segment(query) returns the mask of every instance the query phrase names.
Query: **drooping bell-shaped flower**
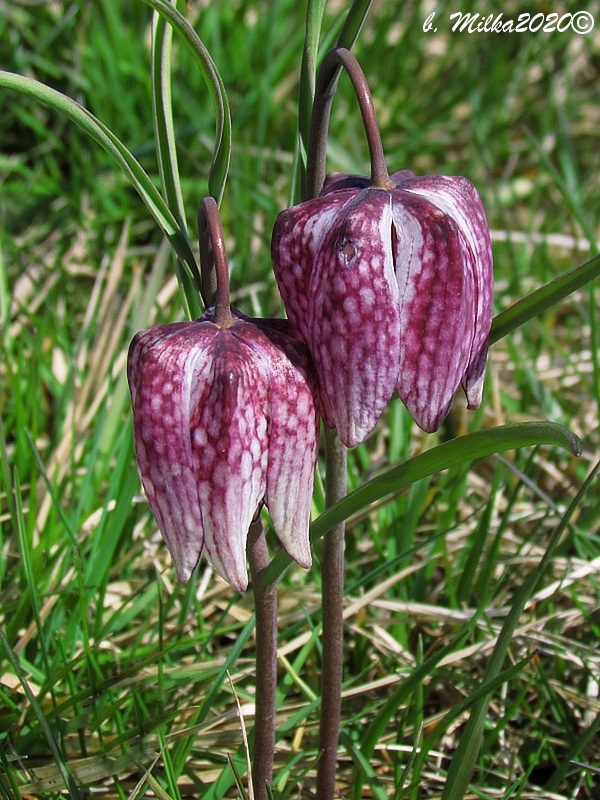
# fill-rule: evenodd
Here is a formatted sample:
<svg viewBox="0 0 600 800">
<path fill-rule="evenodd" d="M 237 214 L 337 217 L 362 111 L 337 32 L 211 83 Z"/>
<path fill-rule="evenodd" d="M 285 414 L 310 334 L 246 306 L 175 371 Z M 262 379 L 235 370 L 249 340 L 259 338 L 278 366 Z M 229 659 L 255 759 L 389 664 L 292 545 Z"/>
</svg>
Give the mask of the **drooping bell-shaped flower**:
<svg viewBox="0 0 600 800">
<path fill-rule="evenodd" d="M 164 325 L 137 334 L 129 347 L 128 374 L 134 417 L 134 431 L 138 469 L 152 511 L 173 558 L 179 580 L 187 582 L 202 552 L 225 579 L 240 591 L 247 587 L 246 546 L 249 526 L 264 502 L 268 508 L 275 531 L 289 555 L 304 567 L 310 566 L 311 556 L 308 533 L 314 472 L 318 446 L 318 391 L 312 363 L 306 347 L 291 336 L 287 320 L 253 320 L 230 308 L 227 301 L 207 310 L 198 320 Z"/>
<path fill-rule="evenodd" d="M 328 176 L 320 196 L 282 212 L 276 221 L 272 242 L 272 258 L 277 281 L 293 330 L 308 344 L 318 372 L 326 421 L 337 428 L 342 443 L 354 447 L 371 432 L 395 389 L 419 426 L 429 433 L 437 429 L 447 414 L 457 388 L 462 384 L 470 409 L 480 406 L 492 312 L 492 261 L 490 237 L 482 203 L 473 185 L 463 177 L 419 176 L 403 170 L 376 186 L 366 177 L 337 174 Z"/>
</svg>

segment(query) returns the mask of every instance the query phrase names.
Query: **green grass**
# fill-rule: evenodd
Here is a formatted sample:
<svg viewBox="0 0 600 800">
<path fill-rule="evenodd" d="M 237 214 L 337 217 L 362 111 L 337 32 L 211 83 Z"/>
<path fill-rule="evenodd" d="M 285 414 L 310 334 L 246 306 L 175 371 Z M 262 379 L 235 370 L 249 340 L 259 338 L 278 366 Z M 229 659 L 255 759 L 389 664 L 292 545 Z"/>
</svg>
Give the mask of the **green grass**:
<svg viewBox="0 0 600 800">
<path fill-rule="evenodd" d="M 0 624 L 6 638 L 0 647 L 0 798 L 77 796 L 93 791 L 107 797 L 239 797 L 229 757 L 245 777 L 246 763 L 233 687 L 251 731 L 254 684 L 252 599 L 233 592 L 202 563 L 188 586 L 180 586 L 144 499 L 135 467 L 125 367 L 126 347 L 137 329 L 183 316 L 171 257 L 152 218 L 109 157 L 67 121 L 23 96 L 0 88 L 0 434 Z M 548 446 L 507 453 L 435 475 L 350 519 L 347 540 L 346 656 L 339 789 L 343 797 L 440 798 L 480 686 L 491 680 L 494 693 L 482 726 L 482 743 L 467 798 L 596 798 L 599 766 L 598 640 L 600 491 L 595 481 L 560 535 L 551 563 L 525 603 L 494 676 L 494 653 L 503 625 L 598 456 L 599 347 L 595 290 L 587 286 L 492 347 L 483 410 L 466 414 L 460 399 L 438 438 L 421 435 L 396 399 L 369 440 L 349 454 L 350 489 L 443 439 L 496 425 L 544 418 L 565 425 L 583 439 L 581 458 Z M 423 33 L 428 4 L 384 1 L 372 9 L 355 49 L 372 88 L 390 169 L 467 175 L 482 194 L 494 239 L 496 311 L 595 254 L 600 236 L 600 153 L 598 146 L 598 6 L 588 1 L 579 6 L 597 16 L 592 34 L 452 34 L 449 15 L 458 9 L 492 13 L 473 4 L 438 6 L 438 33 Z M 277 315 L 282 309 L 270 270 L 269 237 L 275 217 L 293 195 L 299 69 L 304 35 L 304 7 L 290 0 L 243 2 L 180 4 L 207 46 L 223 77 L 232 111 L 233 153 L 222 209 L 236 306 L 254 315 Z M 152 177 L 159 175 L 153 141 L 148 9 L 144 2 L 5 3 L 0 12 L 1 68 L 39 79 L 80 101 L 126 143 Z M 320 647 L 319 558 L 312 570 L 288 569 L 281 582 L 279 717 L 274 797 L 311 797 L 314 787 Z M 197 202 L 206 191 L 215 125 L 209 94 L 187 51 L 175 47 L 173 105 L 188 230 L 194 231 Z M 332 112 L 329 169 L 366 172 L 369 158 L 348 79 L 342 78 Z M 322 41 L 330 42 L 341 26 L 337 3 L 326 10 Z M 538 8 L 516 0 L 502 9 L 505 19 Z M 315 516 L 323 509 L 322 491 L 316 487 Z"/>
</svg>

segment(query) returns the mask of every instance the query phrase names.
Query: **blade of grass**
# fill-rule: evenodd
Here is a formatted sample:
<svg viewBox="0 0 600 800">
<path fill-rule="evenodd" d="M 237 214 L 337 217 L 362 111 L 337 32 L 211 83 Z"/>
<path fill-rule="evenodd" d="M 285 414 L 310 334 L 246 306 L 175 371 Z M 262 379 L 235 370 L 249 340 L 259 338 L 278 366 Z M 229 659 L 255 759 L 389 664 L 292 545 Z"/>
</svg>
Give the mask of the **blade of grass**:
<svg viewBox="0 0 600 800">
<path fill-rule="evenodd" d="M 367 15 L 372 4 L 373 0 L 354 0 L 348 12 L 342 28 L 337 39 L 337 47 L 352 48 L 356 41 L 364 24 Z"/>
<path fill-rule="evenodd" d="M 200 311 L 197 295 L 200 289 L 200 278 L 196 261 L 186 234 L 139 162 L 111 130 L 82 106 L 67 96 L 33 79 L 0 70 L 0 86 L 20 92 L 48 106 L 74 123 L 88 136 L 110 154 L 135 187 L 150 213 L 167 237 L 181 261 L 187 268 L 187 272 L 178 268 L 178 279 L 182 288 L 190 316 L 197 316 Z"/>
<path fill-rule="evenodd" d="M 171 81 L 172 40 L 173 28 L 155 11 L 153 25 L 151 66 L 152 83 L 153 118 L 159 168 L 165 200 L 177 218 L 182 230 L 186 228 L 184 208 L 180 181 L 172 110 Z"/>
<path fill-rule="evenodd" d="M 205 719 L 215 702 L 218 695 L 226 681 L 228 673 L 232 668 L 255 628 L 255 619 L 253 615 L 237 636 L 235 644 L 228 653 L 224 662 L 213 682 L 210 690 L 201 705 L 189 720 L 189 726 L 191 727 L 200 723 Z M 193 745 L 193 737 L 189 740 L 185 740 L 181 742 L 173 755 L 173 762 L 176 773 L 180 774 Z M 224 790 L 230 787 L 231 783 L 226 786 L 221 782 L 220 786 Z M 209 798 L 210 790 L 205 799 Z M 214 797 L 220 797 L 217 793 Z"/>
<path fill-rule="evenodd" d="M 164 797 L 170 800 L 181 800 L 181 794 L 177 782 L 178 773 L 175 772 L 173 763 L 164 733 L 162 725 L 157 728 L 157 734 L 163 766 L 166 777 L 168 788 L 168 793 L 164 791 Z"/>
<path fill-rule="evenodd" d="M 22 800 L 22 796 L 14 773 L 15 773 L 8 760 L 5 753 L 3 740 L 0 740 L 0 763 L 6 780 L 0 781 L 0 797 L 4 800 Z M 10 785 L 10 794 L 9 789 L 6 783 Z"/>
<path fill-rule="evenodd" d="M 309 0 L 307 8 L 306 23 L 306 32 L 300 74 L 298 109 L 298 124 L 301 147 L 301 164 L 305 164 L 310 126 L 310 120 L 314 96 L 319 44 L 322 22 L 326 4 L 325 0 Z"/>
<path fill-rule="evenodd" d="M 306 199 L 305 180 L 306 155 L 308 151 L 311 122 L 315 92 L 319 45 L 323 18 L 326 5 L 325 0 L 309 0 L 306 19 L 306 34 L 301 67 L 298 112 L 298 126 L 301 152 L 299 162 L 301 173 L 300 177 L 301 197 Z M 336 46 L 351 49 L 357 39 L 373 0 L 354 0 L 347 14 L 337 39 Z M 336 85 L 341 70 L 341 65 L 336 71 L 331 85 Z"/>
<path fill-rule="evenodd" d="M 42 730 L 59 771 L 69 796 L 74 800 L 81 800 L 82 796 L 73 778 L 63 757 L 42 709 L 30 687 L 21 668 L 19 661 L 11 649 L 4 632 L 4 628 L 0 626 L 0 642 L 13 669 L 18 678 Z"/>
<path fill-rule="evenodd" d="M 589 283 L 600 275 L 600 255 L 558 277 L 526 296 L 495 316 L 490 335 L 490 344 L 494 343 L 565 298 L 573 292 Z"/>
<path fill-rule="evenodd" d="M 598 462 L 585 480 L 554 531 L 539 565 L 529 576 L 515 596 L 511 609 L 503 625 L 489 662 L 485 675 L 485 682 L 493 681 L 498 675 L 526 604 L 534 592 L 550 563 L 560 541 L 572 518 L 600 470 L 600 462 Z M 462 800 L 467 791 L 479 752 L 485 722 L 491 696 L 487 692 L 477 703 L 467 724 L 451 763 L 442 796 L 442 800 Z"/>
<path fill-rule="evenodd" d="M 379 780 L 375 771 L 370 764 L 368 759 L 362 751 L 362 747 L 358 748 L 350 738 L 342 731 L 340 735 L 341 742 L 355 764 L 355 770 L 359 770 L 361 775 L 361 793 L 358 797 L 362 797 L 362 784 L 367 783 L 369 790 L 369 796 L 377 799 L 375 800 L 387 800 L 388 796 L 387 792 Z"/>
<path fill-rule="evenodd" d="M 414 669 L 411 673 L 392 693 L 362 736 L 360 752 L 363 760 L 368 763 L 374 752 L 376 747 L 391 719 L 397 712 L 400 706 L 422 681 L 432 674 L 438 664 L 447 656 L 460 647 L 476 626 L 480 615 L 478 612 L 470 619 L 459 633 L 456 638 L 434 653 Z M 360 800 L 362 793 L 363 779 L 365 775 L 360 762 L 355 762 L 355 775 L 353 785 L 353 800 Z"/>
<path fill-rule="evenodd" d="M 177 9 L 166 0 L 142 0 L 170 23 L 178 35 L 190 50 L 204 78 L 214 106 L 217 120 L 217 132 L 208 185 L 210 195 L 214 197 L 217 203 L 221 202 L 229 167 L 231 148 L 231 118 L 227 95 L 223 81 L 209 52 L 193 28 Z"/>
<path fill-rule="evenodd" d="M 584 732 L 575 741 L 557 769 L 548 782 L 544 785 L 544 789 L 550 792 L 557 792 L 561 784 L 572 766 L 577 763 L 576 760 L 585 750 L 591 742 L 597 741 L 597 737 L 600 730 L 600 713 Z M 588 767 L 588 769 L 593 769 L 593 767 Z"/>
</svg>

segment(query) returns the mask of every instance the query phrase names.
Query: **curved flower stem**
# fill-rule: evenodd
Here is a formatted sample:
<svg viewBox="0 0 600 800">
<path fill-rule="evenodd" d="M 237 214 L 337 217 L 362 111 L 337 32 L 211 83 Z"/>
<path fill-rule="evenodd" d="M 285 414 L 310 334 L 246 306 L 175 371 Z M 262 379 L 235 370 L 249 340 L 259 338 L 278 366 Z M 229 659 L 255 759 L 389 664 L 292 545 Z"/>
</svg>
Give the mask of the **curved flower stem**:
<svg viewBox="0 0 600 800">
<path fill-rule="evenodd" d="M 218 326 L 229 327 L 233 321 L 230 310 L 229 281 L 229 274 L 222 226 L 216 201 L 210 195 L 202 199 L 199 206 L 198 217 L 203 294 L 208 306 L 215 305 L 215 314 L 214 321 Z"/>
<path fill-rule="evenodd" d="M 342 523 L 329 531 L 323 542 L 322 563 L 323 654 L 322 659 L 321 711 L 319 737 L 320 758 L 317 769 L 317 800 L 332 800 L 335 795 L 343 668 L 344 535 L 346 526 Z M 346 69 L 353 85 L 360 108 L 368 144 L 371 164 L 371 187 L 388 188 L 390 183 L 372 99 L 366 79 L 355 57 L 345 48 L 337 48 L 327 54 L 318 73 L 309 140 L 304 200 L 317 197 L 322 189 L 326 170 L 326 148 L 331 107 L 341 67 Z M 335 431 L 328 431 L 326 441 L 326 503 L 328 507 L 343 499 L 346 493 L 347 469 L 347 451 Z"/>
<path fill-rule="evenodd" d="M 319 750 L 320 756 L 317 769 L 317 800 L 330 800 L 334 797 L 337 766 L 337 755 L 341 710 L 341 695 L 343 664 L 343 610 L 344 588 L 344 545 L 345 523 L 340 523 L 324 537 L 322 555 L 322 614 L 323 618 L 322 651 L 321 704 L 319 738 Z M 346 495 L 347 451 L 334 429 L 326 432 L 326 505 L 331 506 Z"/>
<path fill-rule="evenodd" d="M 276 582 L 260 586 L 260 577 L 270 562 L 265 536 L 259 516 L 250 526 L 247 548 L 253 586 L 256 622 L 256 684 L 253 770 L 252 780 L 255 800 L 268 800 L 267 787 L 272 781 L 275 740 L 277 669 L 277 595 Z"/>
<path fill-rule="evenodd" d="M 347 71 L 353 86 L 361 112 L 369 150 L 371 169 L 371 185 L 376 188 L 390 188 L 390 180 L 385 161 L 380 133 L 377 122 L 371 94 L 366 79 L 358 62 L 352 53 L 346 48 L 337 48 L 330 51 L 323 60 L 317 78 L 315 98 L 312 115 L 307 158 L 307 170 L 305 192 L 305 199 L 317 196 L 321 190 L 325 177 L 326 162 L 325 155 L 331 106 L 336 89 L 341 66 Z"/>
</svg>

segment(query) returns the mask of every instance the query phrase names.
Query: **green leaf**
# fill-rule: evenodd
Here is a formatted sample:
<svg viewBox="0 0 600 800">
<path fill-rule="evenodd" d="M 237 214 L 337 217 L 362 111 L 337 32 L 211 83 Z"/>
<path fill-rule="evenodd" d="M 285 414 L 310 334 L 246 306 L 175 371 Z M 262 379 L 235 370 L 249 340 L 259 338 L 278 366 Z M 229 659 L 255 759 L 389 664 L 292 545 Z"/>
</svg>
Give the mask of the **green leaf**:
<svg viewBox="0 0 600 800">
<path fill-rule="evenodd" d="M 178 167 L 172 111 L 171 92 L 171 62 L 173 29 L 155 12 L 152 46 L 152 83 L 153 117 L 158 163 L 165 200 L 177 219 L 181 229 L 188 238 Z M 197 316 L 199 309 L 196 287 L 188 284 L 183 278 L 183 271 L 176 267 L 189 316 Z M 200 282 L 199 277 L 195 275 L 196 283 Z"/>
<path fill-rule="evenodd" d="M 581 445 L 577 437 L 561 425 L 542 421 L 508 425 L 475 432 L 441 444 L 416 456 L 372 479 L 323 513 L 312 525 L 311 536 L 313 540 L 320 538 L 334 526 L 376 501 L 411 484 L 420 479 L 439 471 L 500 452 L 533 445 L 552 444 L 570 450 L 575 455 L 581 455 Z"/>
<path fill-rule="evenodd" d="M 82 796 L 63 756 L 49 724 L 40 705 L 32 691 L 26 679 L 16 654 L 11 649 L 3 628 L 0 626 L 0 642 L 7 658 L 20 682 L 24 692 L 43 732 L 66 789 L 71 800 L 81 800 Z"/>
<path fill-rule="evenodd" d="M 311 525 L 311 540 L 315 542 L 337 525 L 376 502 L 431 474 L 468 462 L 487 457 L 493 454 L 523 447 L 546 444 L 562 447 L 576 455 L 581 455 L 581 444 L 578 438 L 563 426 L 544 421 L 501 426 L 468 434 L 436 446 L 388 470 L 369 481 L 323 512 Z M 279 551 L 261 577 L 262 586 L 277 579 L 292 560 L 284 551 Z"/>
<path fill-rule="evenodd" d="M 308 140 L 310 128 L 310 120 L 315 90 L 318 52 L 322 22 L 326 4 L 324 0 L 309 0 L 307 9 L 306 24 L 306 31 L 300 75 L 298 110 L 298 124 L 301 144 L 303 149 L 302 161 L 304 161 L 308 147 Z"/>
<path fill-rule="evenodd" d="M 565 298 L 573 292 L 589 283 L 600 275 L 600 256 L 596 256 L 590 260 L 539 288 L 500 313 L 494 318 L 490 335 L 490 343 L 494 343 L 525 323 Z"/>
<path fill-rule="evenodd" d="M 156 11 L 155 14 L 152 44 L 152 82 L 153 118 L 159 168 L 166 202 L 176 215 L 181 228 L 185 230 L 185 213 L 181 191 L 172 111 L 171 84 L 172 29 Z"/>
<path fill-rule="evenodd" d="M 337 46 L 351 49 L 356 41 L 361 30 L 373 0 L 354 0 L 346 18 L 337 40 Z"/>
<path fill-rule="evenodd" d="M 325 6 L 324 0 L 309 0 L 307 12 L 306 33 L 300 77 L 299 106 L 299 137 L 301 150 L 299 162 L 300 170 L 301 197 L 307 199 L 314 194 L 313 178 L 307 179 L 307 169 L 314 169 L 314 165 L 306 165 L 314 109 L 313 104 L 315 96 L 318 52 L 322 22 Z M 337 40 L 336 47 L 351 48 L 357 39 L 373 0 L 354 0 L 347 14 Z M 337 81 L 342 68 L 338 66 L 334 71 L 331 81 L 332 90 L 331 101 L 337 87 Z M 323 118 L 323 149 L 326 139 L 329 116 L 328 109 Z M 324 149 L 319 152 L 319 159 L 325 159 Z"/>
<path fill-rule="evenodd" d="M 364 760 L 368 763 L 373 754 L 378 743 L 393 716 L 397 713 L 398 709 L 415 690 L 430 676 L 441 661 L 459 648 L 475 628 L 482 611 L 478 611 L 465 625 L 456 638 L 442 647 L 417 666 L 398 686 L 383 705 L 362 735 L 360 751 Z M 353 795 L 354 800 L 359 800 L 362 796 L 363 778 L 369 775 L 357 761 L 354 772 Z"/>
<path fill-rule="evenodd" d="M 229 105 L 224 84 L 213 60 L 203 42 L 190 24 L 175 7 L 166 0 L 142 0 L 168 21 L 176 33 L 190 50 L 204 78 L 212 99 L 217 120 L 215 147 L 208 183 L 209 193 L 219 204 L 222 198 L 228 172 L 231 152 L 231 119 Z"/>
<path fill-rule="evenodd" d="M 0 86 L 20 92 L 48 106 L 74 123 L 87 135 L 113 157 L 136 189 L 151 214 L 170 242 L 178 256 L 188 269 L 189 277 L 183 273 L 178 276 L 183 285 L 189 284 L 190 275 L 199 291 L 200 283 L 198 268 L 186 234 L 169 208 L 151 179 L 140 164 L 126 147 L 110 129 L 81 105 L 67 96 L 31 78 L 0 70 Z M 189 309 L 193 314 L 195 309 Z"/>
</svg>

